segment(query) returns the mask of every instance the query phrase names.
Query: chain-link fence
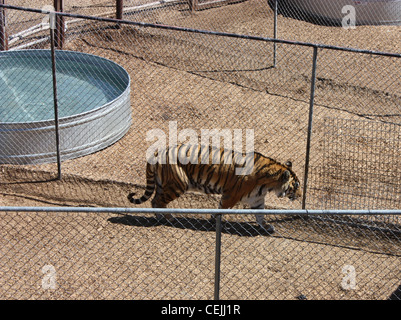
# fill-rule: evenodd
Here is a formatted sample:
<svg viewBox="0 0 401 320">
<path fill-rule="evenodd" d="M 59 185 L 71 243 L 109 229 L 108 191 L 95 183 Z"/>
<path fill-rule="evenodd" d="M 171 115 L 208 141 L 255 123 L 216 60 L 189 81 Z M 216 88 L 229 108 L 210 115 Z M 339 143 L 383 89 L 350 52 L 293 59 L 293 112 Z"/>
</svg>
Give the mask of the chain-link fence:
<svg viewBox="0 0 401 320">
<path fill-rule="evenodd" d="M 397 36 L 401 19 L 401 5 L 399 0 L 387 0 L 377 1 L 365 0 L 353 1 L 337 0 L 328 2 L 320 0 L 305 1 L 301 0 L 252 0 L 240 1 L 224 0 L 220 1 L 172 0 L 157 1 L 147 0 L 84 0 L 80 1 L 72 0 L 36 0 L 32 1 L 20 0 L 1 0 L 12 5 L 46 10 L 52 7 L 58 2 L 63 2 L 63 12 L 102 17 L 119 17 L 117 5 L 120 1 L 122 5 L 121 16 L 126 20 L 165 24 L 198 29 L 219 31 L 262 36 L 324 44 L 392 52 L 399 52 Z M 23 37 L 29 42 L 30 34 L 42 27 L 40 16 L 34 17 L 30 14 L 18 13 L 18 24 L 9 25 L 8 31 L 10 46 L 21 41 Z M 212 8 L 213 12 L 204 9 L 210 2 L 218 5 Z M 67 29 L 73 27 L 75 22 L 72 18 L 67 24 Z M 199 3 L 199 8 L 192 10 L 192 3 Z"/>
<path fill-rule="evenodd" d="M 388 209 L 400 209 L 399 137 L 400 133 L 400 56 L 395 53 L 369 52 L 369 49 L 398 52 L 394 26 L 357 27 L 354 31 L 332 26 L 327 27 L 282 15 L 278 17 L 279 38 L 303 41 L 305 34 L 289 36 L 288 32 L 304 25 L 309 35 L 308 41 L 347 46 L 355 41 L 359 50 L 285 41 L 272 42 L 274 14 L 267 1 L 247 1 L 216 7 L 197 8 L 185 2 L 124 2 L 124 21 L 119 22 L 101 17 L 115 17 L 115 4 L 98 1 L 65 2 L 62 23 L 64 27 L 62 50 L 55 53 L 58 105 L 60 117 L 61 179 L 57 179 L 58 169 L 55 163 L 10 162 L 10 153 L 28 145 L 35 151 L 45 140 L 54 158 L 56 153 L 52 67 L 46 5 L 38 0 L 38 10 L 23 11 L 7 7 L 4 12 L 9 51 L 0 54 L 1 138 L 0 192 L 3 206 L 44 206 L 128 207 L 127 193 L 144 191 L 146 151 L 152 143 L 146 135 L 156 128 L 168 144 L 190 132 L 199 137 L 204 130 L 217 130 L 233 136 L 236 129 L 246 144 L 246 130 L 253 129 L 255 150 L 283 162 L 290 159 L 302 183 L 307 178 L 305 201 L 288 202 L 268 193 L 267 208 L 292 209 Z M 209 298 L 213 296 L 214 225 L 205 216 L 178 216 L 173 225 L 162 225 L 149 215 L 119 217 L 109 213 L 5 213 L 2 259 L 5 297 L 164 298 Z M 247 216 L 223 216 L 221 298 L 388 298 L 399 284 L 399 215 L 381 215 L 313 217 L 268 216 L 278 231 L 271 238 L 254 226 L 254 219 Z M 176 208 L 216 208 L 219 198 L 189 193 L 170 204 Z M 57 274 L 57 291 L 40 290 L 40 282 L 53 267 Z M 341 284 L 342 278 L 356 271 L 356 290 Z M 36 115 L 32 109 L 49 116 L 15 121 L 10 115 Z M 66 157 L 66 148 L 90 150 L 78 157 Z M 128 112 L 105 116 L 114 110 L 124 110 L 128 103 Z M 128 88 L 129 101 L 120 99 Z M 116 139 L 106 140 L 105 130 Z M 319 41 L 320 37 L 330 35 L 329 41 Z M 71 102 L 88 109 L 72 108 Z M 32 52 L 15 49 L 45 49 Z M 129 131 L 120 129 L 124 120 Z M 38 267 L 48 266 L 43 274 Z M 371 43 L 380 34 L 381 41 Z M 385 264 L 385 271 L 375 271 Z M 75 13 L 92 15 L 86 18 Z"/>
<path fill-rule="evenodd" d="M 206 214 L 176 214 L 173 223 L 162 224 L 152 215 L 145 213 L 121 214 L 99 210 L 86 211 L 83 207 L 82 211 L 56 212 L 15 212 L 9 211 L 1 213 L 2 245 L 0 288 L 1 298 L 34 299 L 210 299 L 217 296 L 222 299 L 380 299 L 399 298 L 400 271 L 399 264 L 400 229 L 388 230 L 388 224 L 361 224 L 360 216 L 340 215 L 299 215 L 278 214 L 267 217 L 276 227 L 276 233 L 271 237 L 253 223 L 253 215 L 242 214 L 224 214 L 220 236 L 216 231 L 216 226 Z M 216 260 L 216 236 L 221 237 L 219 260 Z"/>
</svg>

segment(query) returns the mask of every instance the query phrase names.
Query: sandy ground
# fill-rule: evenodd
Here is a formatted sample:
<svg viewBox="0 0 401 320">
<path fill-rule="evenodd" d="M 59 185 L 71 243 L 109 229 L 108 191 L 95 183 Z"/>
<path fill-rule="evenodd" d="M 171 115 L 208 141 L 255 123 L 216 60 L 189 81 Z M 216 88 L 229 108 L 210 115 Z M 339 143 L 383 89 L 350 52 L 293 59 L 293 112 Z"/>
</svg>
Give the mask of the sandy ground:
<svg viewBox="0 0 401 320">
<path fill-rule="evenodd" d="M 126 195 L 132 191 L 143 193 L 145 164 L 146 132 L 158 127 L 167 133 L 169 121 L 177 121 L 179 130 L 190 128 L 198 132 L 205 128 L 253 129 L 255 133 L 255 149 L 280 161 L 293 160 L 295 171 L 303 180 L 312 52 L 310 48 L 278 45 L 278 68 L 272 68 L 272 44 L 123 26 L 118 30 L 109 25 L 86 22 L 71 24 L 65 49 L 81 51 L 106 57 L 122 65 L 130 73 L 133 125 L 125 137 L 105 150 L 82 158 L 62 162 L 63 180 L 55 181 L 55 164 L 32 166 L 0 165 L 0 187 L 1 205 L 20 206 L 128 206 Z M 180 217 L 171 225 L 160 224 L 151 216 L 124 217 L 108 214 L 33 213 L 29 214 L 2 213 L 1 298 L 49 298 L 210 299 L 213 295 L 214 228 L 205 217 Z M 253 217 L 227 217 L 224 223 L 221 298 L 256 299 L 294 299 L 302 295 L 312 299 L 387 299 L 400 283 L 399 254 L 399 233 L 389 233 L 379 228 L 362 228 L 352 220 L 291 219 L 284 217 L 268 217 L 278 230 L 272 237 L 254 227 Z M 314 127 L 311 155 L 310 187 L 308 198 L 308 208 L 399 208 L 399 178 L 398 140 L 400 95 L 399 61 L 395 59 L 321 51 L 319 57 Z M 272 13 L 263 1 L 248 1 L 243 3 L 192 13 L 183 6 L 163 10 L 141 11 L 126 16 L 131 19 L 248 34 L 271 36 Z M 345 31 L 339 28 L 317 26 L 281 16 L 280 36 L 284 38 L 389 51 L 399 51 L 399 27 L 365 27 Z M 183 208 L 216 208 L 219 198 L 189 194 L 171 204 Z M 57 273 L 57 289 L 44 291 L 41 281 L 45 275 L 40 271 L 44 265 L 53 265 Z M 268 195 L 267 208 L 300 208 L 300 200 L 293 203 Z M 345 265 L 356 269 L 356 288 L 350 289 L 342 282 L 347 273 L 342 271 Z M 82 7 L 70 7 L 71 12 L 113 11 L 105 3 L 87 8 L 81 0 Z M 27 21 L 23 14 L 13 18 L 30 24 L 38 20 Z M 370 226 L 383 227 L 380 220 L 372 219 Z M 35 36 L 21 40 L 20 44 L 35 40 Z M 373 187 L 361 191 L 361 184 Z M 384 178 L 377 178 L 377 169 Z M 354 136 L 361 140 L 355 145 Z M 17 22 L 15 32 L 22 26 Z M 381 134 L 391 132 L 390 138 Z M 365 154 L 376 155 L 366 159 Z"/>
</svg>

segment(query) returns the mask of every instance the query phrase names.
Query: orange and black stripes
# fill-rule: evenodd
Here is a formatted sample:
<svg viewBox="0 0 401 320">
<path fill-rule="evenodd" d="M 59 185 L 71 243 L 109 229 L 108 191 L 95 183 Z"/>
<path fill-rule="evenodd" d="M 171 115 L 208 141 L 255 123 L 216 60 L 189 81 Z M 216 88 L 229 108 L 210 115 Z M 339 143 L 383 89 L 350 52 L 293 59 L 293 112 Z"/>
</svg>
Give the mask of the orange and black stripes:
<svg viewBox="0 0 401 320">
<path fill-rule="evenodd" d="M 207 147 L 196 145 L 182 144 L 173 148 L 167 148 L 154 154 L 166 160 L 164 163 L 147 164 L 146 171 L 147 186 L 143 195 L 138 199 L 134 198 L 134 193 L 129 193 L 128 198 L 133 204 L 139 204 L 148 200 L 155 191 L 155 196 L 152 202 L 152 207 L 163 207 L 189 190 L 199 191 L 208 194 L 219 194 L 223 196 L 220 205 L 223 209 L 234 206 L 238 202 L 246 202 L 252 207 L 260 208 L 264 203 L 264 198 L 267 192 L 275 190 L 279 197 L 286 196 L 292 200 L 300 196 L 299 180 L 293 171 L 291 163 L 282 164 L 271 158 L 266 157 L 259 153 L 244 154 L 221 148 Z M 248 168 L 247 174 L 237 174 L 237 169 L 243 169 Z"/>
</svg>

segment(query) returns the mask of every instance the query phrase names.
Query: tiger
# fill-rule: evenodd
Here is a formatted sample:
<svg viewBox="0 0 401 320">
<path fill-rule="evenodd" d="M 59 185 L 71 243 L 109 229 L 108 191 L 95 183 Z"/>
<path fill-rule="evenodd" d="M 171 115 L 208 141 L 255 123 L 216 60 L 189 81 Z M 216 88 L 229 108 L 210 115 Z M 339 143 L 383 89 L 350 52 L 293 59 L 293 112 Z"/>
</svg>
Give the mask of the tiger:
<svg viewBox="0 0 401 320">
<path fill-rule="evenodd" d="M 290 160 L 283 164 L 258 152 L 243 153 L 227 149 L 201 145 L 190 145 L 184 143 L 176 146 L 166 147 L 153 153 L 153 158 L 149 157 L 146 166 L 146 188 L 144 194 L 139 198 L 135 198 L 135 193 L 128 193 L 128 200 L 135 205 L 148 201 L 155 191 L 155 195 L 151 202 L 152 208 L 166 208 L 168 204 L 188 191 L 199 191 L 206 194 L 221 194 L 219 209 L 226 209 L 234 207 L 238 203 L 248 204 L 251 209 L 265 209 L 265 197 L 268 192 L 274 191 L 279 198 L 287 197 L 292 201 L 300 197 L 301 192 L 299 179 L 292 169 L 292 164 Z M 274 233 L 274 226 L 265 223 L 264 214 L 255 214 L 257 224 L 269 233 Z M 158 219 L 166 219 L 171 222 L 173 218 L 171 214 L 157 215 Z"/>
</svg>

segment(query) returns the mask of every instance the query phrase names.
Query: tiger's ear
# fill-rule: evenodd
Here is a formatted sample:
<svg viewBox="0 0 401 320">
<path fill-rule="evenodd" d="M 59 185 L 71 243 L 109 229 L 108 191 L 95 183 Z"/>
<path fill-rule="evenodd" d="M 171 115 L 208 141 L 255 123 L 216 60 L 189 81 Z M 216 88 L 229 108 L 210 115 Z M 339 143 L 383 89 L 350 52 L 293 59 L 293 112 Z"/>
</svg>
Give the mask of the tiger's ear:
<svg viewBox="0 0 401 320">
<path fill-rule="evenodd" d="M 292 168 L 292 163 L 289 159 L 285 164 L 288 168 Z"/>
<path fill-rule="evenodd" d="M 290 177 L 290 172 L 289 170 L 285 170 L 281 177 L 281 180 L 284 182 L 288 181 Z"/>
</svg>

